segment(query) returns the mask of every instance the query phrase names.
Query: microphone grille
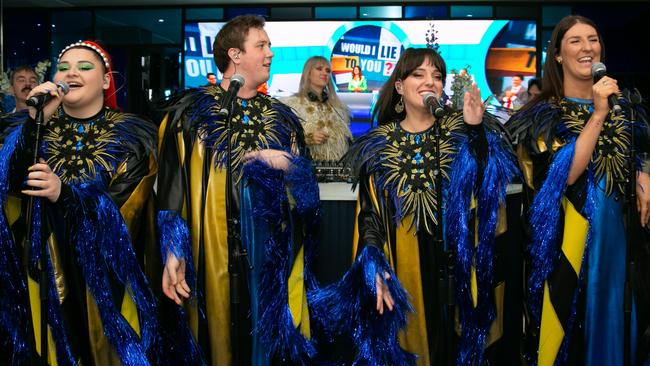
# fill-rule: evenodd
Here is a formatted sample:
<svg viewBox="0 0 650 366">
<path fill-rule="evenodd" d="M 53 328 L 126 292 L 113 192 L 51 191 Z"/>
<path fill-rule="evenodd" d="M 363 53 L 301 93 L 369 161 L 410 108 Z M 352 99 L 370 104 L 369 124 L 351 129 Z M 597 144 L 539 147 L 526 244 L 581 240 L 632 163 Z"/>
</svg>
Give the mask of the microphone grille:
<svg viewBox="0 0 650 366">
<path fill-rule="evenodd" d="M 596 78 L 600 78 L 606 74 L 606 66 L 601 62 L 597 62 L 592 64 L 591 69 L 592 77 Z"/>
<path fill-rule="evenodd" d="M 230 82 L 236 82 L 240 84 L 240 87 L 244 85 L 245 81 L 244 77 L 242 75 L 238 74 L 231 75 Z"/>
<path fill-rule="evenodd" d="M 422 98 L 424 103 L 426 104 L 431 98 L 437 99 L 436 95 L 434 93 L 430 92 L 425 92 L 427 93 L 422 94 Z"/>
<path fill-rule="evenodd" d="M 64 81 L 60 81 L 56 83 L 58 84 L 57 85 L 61 90 L 64 95 L 68 93 L 70 89 L 69 85 Z"/>
</svg>

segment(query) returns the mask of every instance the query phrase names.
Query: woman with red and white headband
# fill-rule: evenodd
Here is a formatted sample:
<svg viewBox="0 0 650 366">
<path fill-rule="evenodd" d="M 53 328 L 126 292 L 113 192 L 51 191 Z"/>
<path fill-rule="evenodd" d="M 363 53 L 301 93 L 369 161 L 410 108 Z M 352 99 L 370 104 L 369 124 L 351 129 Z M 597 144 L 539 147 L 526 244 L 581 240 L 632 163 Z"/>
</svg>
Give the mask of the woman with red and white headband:
<svg viewBox="0 0 650 366">
<path fill-rule="evenodd" d="M 28 113 L 13 115 L 2 133 L 3 144 L 0 153 L 0 203 L 4 209 L 0 215 L 0 337 L 0 353 L 11 358 L 9 364 L 27 364 L 41 355 L 39 285 L 41 281 L 39 259 L 42 240 L 47 240 L 48 256 L 47 270 L 49 347 L 47 356 L 50 364 L 67 365 L 146 365 L 159 362 L 151 358 L 158 335 L 156 302 L 142 269 L 146 221 L 156 170 L 156 127 L 140 117 L 118 111 L 110 56 L 101 46 L 89 40 L 69 45 L 60 53 L 54 81 L 41 84 L 32 90 L 28 97 L 50 95 L 43 107 L 42 141 L 39 146 L 39 161 L 32 165 L 36 138 L 36 109 L 31 106 Z M 25 240 L 27 203 L 30 196 L 35 198 L 31 218 L 32 240 Z"/>
</svg>

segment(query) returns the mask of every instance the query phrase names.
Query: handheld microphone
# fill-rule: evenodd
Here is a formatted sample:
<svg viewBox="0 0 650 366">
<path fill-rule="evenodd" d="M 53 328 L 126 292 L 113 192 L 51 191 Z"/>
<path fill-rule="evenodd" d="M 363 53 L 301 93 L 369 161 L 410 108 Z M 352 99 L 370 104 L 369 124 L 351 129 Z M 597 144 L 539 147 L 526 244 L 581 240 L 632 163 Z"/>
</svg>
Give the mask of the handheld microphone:
<svg viewBox="0 0 650 366">
<path fill-rule="evenodd" d="M 600 79 L 606 75 L 606 67 L 602 62 L 598 62 L 593 64 L 592 63 L 591 71 L 594 83 L 598 82 Z M 614 114 L 618 116 L 623 112 L 618 102 L 617 96 L 614 93 L 608 96 L 609 107 L 613 110 Z"/>
<path fill-rule="evenodd" d="M 26 105 L 32 107 L 41 108 L 47 104 L 50 100 L 54 98 L 50 93 L 42 94 L 33 96 L 26 101 Z M 58 89 L 65 95 L 69 92 L 70 89 L 68 84 L 64 81 L 60 81 L 56 83 Z"/>
<path fill-rule="evenodd" d="M 238 74 L 234 74 L 230 79 L 229 87 L 222 99 L 221 108 L 218 113 L 218 116 L 223 117 L 227 117 L 231 108 L 233 102 L 239 90 L 245 83 L 244 77 Z"/>
<path fill-rule="evenodd" d="M 428 107 L 433 115 L 437 118 L 443 117 L 445 115 L 445 111 L 439 97 L 435 94 L 431 92 L 427 92 L 422 95 L 424 105 Z"/>
</svg>

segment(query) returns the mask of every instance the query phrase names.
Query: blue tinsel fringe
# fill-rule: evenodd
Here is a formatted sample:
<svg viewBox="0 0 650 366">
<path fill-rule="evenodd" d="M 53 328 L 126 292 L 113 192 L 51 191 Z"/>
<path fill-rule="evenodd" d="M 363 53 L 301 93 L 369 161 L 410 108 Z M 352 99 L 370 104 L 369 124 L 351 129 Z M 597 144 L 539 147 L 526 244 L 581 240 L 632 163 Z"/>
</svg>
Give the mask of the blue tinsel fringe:
<svg viewBox="0 0 650 366">
<path fill-rule="evenodd" d="M 318 233 L 321 215 L 321 208 L 318 184 L 315 177 L 311 161 L 303 157 L 293 157 L 290 169 L 285 175 L 284 180 L 289 189 L 290 193 L 294 200 L 296 209 L 301 217 L 305 227 L 303 230 L 304 234 L 303 243 L 305 250 L 305 264 L 304 279 L 308 290 L 310 291 L 318 287 L 317 281 L 313 273 L 313 267 L 317 251 Z"/>
<path fill-rule="evenodd" d="M 167 260 L 167 255 L 170 251 L 179 259 L 185 259 L 186 265 L 186 271 L 185 273 L 186 281 L 192 290 L 192 296 L 196 295 L 196 276 L 192 253 L 192 247 L 189 230 L 185 221 L 176 211 L 159 211 L 157 217 L 157 225 L 159 236 L 159 242 L 164 265 Z"/>
<path fill-rule="evenodd" d="M 166 349 L 161 352 L 161 354 L 173 355 L 172 359 L 166 358 L 158 363 L 172 365 L 178 362 L 189 365 L 201 365 L 205 364 L 202 358 L 201 351 L 189 328 L 186 314 L 183 308 L 170 301 L 169 304 L 160 304 L 167 324 L 162 325 L 163 336 Z M 176 211 L 159 211 L 157 217 L 157 226 L 163 264 L 166 263 L 168 251 L 172 253 L 178 258 L 184 258 L 186 262 L 185 278 L 192 291 L 190 294 L 192 299 L 201 298 L 202 294 L 196 286 L 196 274 L 193 261 L 190 234 L 189 230 L 183 218 Z M 205 317 L 201 308 L 200 316 Z"/>
<path fill-rule="evenodd" d="M 30 352 L 27 342 L 28 321 L 29 311 L 27 287 L 24 276 L 17 254 L 18 247 L 14 241 L 3 209 L 0 213 L 0 269 L 0 319 L 0 345 L 6 353 L 10 365 L 21 365 L 29 362 Z M 11 158 L 21 141 L 22 125 L 7 134 L 0 150 L 0 207 L 4 208 L 6 203 L 9 190 L 9 179 Z"/>
<path fill-rule="evenodd" d="M 561 201 L 567 186 L 567 180 L 574 154 L 575 141 L 574 139 L 556 152 L 554 159 L 549 168 L 545 182 L 536 196 L 530 209 L 530 223 L 533 234 L 530 247 L 530 254 L 532 261 L 528 286 L 529 294 L 529 306 L 532 316 L 538 324 L 541 318 L 542 297 L 546 278 L 553 268 L 559 254 L 557 245 L 558 235 L 558 222 L 560 215 Z"/>
<path fill-rule="evenodd" d="M 155 300 L 146 279 L 139 266 L 128 235 L 128 230 L 114 202 L 93 183 L 84 183 L 77 186 L 72 186 L 73 193 L 82 204 L 72 216 L 75 220 L 75 229 L 72 236 L 73 243 L 78 255 L 78 262 L 81 268 L 89 290 L 97 303 L 105 334 L 124 365 L 150 365 L 145 351 L 157 341 L 158 329 Z M 127 290 L 137 307 L 141 332 L 140 338 L 120 313 L 119 307 L 114 303 L 108 276 L 109 271 L 114 273 L 116 277 Z"/>
<path fill-rule="evenodd" d="M 483 365 L 483 350 L 491 324 L 495 315 L 493 287 L 494 245 L 499 206 L 504 204 L 507 185 L 517 174 L 514 157 L 503 149 L 496 134 L 488 132 L 486 136 L 489 148 L 487 160 L 483 172 L 483 181 L 478 192 L 477 203 L 479 244 L 475 250 L 468 228 L 470 207 L 470 201 L 474 191 L 477 165 L 467 140 L 462 141 L 451 171 L 448 193 L 449 197 L 446 213 L 447 231 L 447 242 L 455 248 L 457 256 L 456 275 L 458 285 L 456 295 L 460 311 L 460 319 L 462 331 L 456 365 Z M 477 307 L 473 306 L 470 275 L 473 264 L 476 271 L 478 288 Z"/>
<path fill-rule="evenodd" d="M 560 348 L 556 357 L 555 365 L 560 366 L 565 364 L 568 356 L 569 349 L 569 345 L 575 324 L 577 312 L 577 301 L 583 289 L 584 280 L 588 269 L 586 265 L 588 257 L 592 234 L 592 219 L 596 204 L 596 199 L 595 195 L 598 188 L 594 181 L 593 172 L 587 169 L 587 195 L 582 213 L 587 219 L 589 223 L 589 229 L 587 234 L 580 272 L 578 275 L 577 288 L 573 294 L 569 316 L 566 323 L 567 329 L 563 329 L 565 334 Z"/>
<path fill-rule="evenodd" d="M 317 321 L 331 337 L 343 334 L 351 335 L 358 352 L 354 365 L 391 366 L 415 365 L 416 356 L 402 349 L 398 340 L 398 332 L 406 327 L 408 313 L 414 311 L 408 300 L 408 295 L 378 248 L 368 245 L 363 249 L 350 269 L 340 281 L 312 293 L 309 297 L 310 306 Z M 395 302 L 392 312 L 387 310 L 381 316 L 376 309 L 376 274 L 382 275 L 387 271 L 391 277 L 386 283 Z"/>
<path fill-rule="evenodd" d="M 250 183 L 256 185 L 257 189 L 253 201 L 254 205 L 253 210 L 255 217 L 268 223 L 274 228 L 270 237 L 264 242 L 266 259 L 261 272 L 259 305 L 262 312 L 259 324 L 254 326 L 270 357 L 274 355 L 305 365 L 310 365 L 316 351 L 313 342 L 302 335 L 294 326 L 287 299 L 288 287 L 288 279 L 291 269 L 290 252 L 291 234 L 292 230 L 302 230 L 302 228 L 290 228 L 285 220 L 290 213 L 287 206 L 288 199 L 285 187 L 284 172 L 272 169 L 262 161 L 254 161 L 244 166 L 244 175 Z M 313 200 L 314 194 L 307 192 L 314 181 L 310 166 L 301 166 L 295 158 L 290 173 L 291 190 L 297 194 L 294 198 L 297 207 L 304 212 L 317 210 L 319 202 Z M 304 275 L 306 282 L 311 275 L 306 266 Z"/>
<path fill-rule="evenodd" d="M 48 280 L 48 300 L 49 306 L 47 310 L 48 318 L 48 325 L 51 329 L 56 348 L 57 362 L 62 365 L 76 365 L 75 359 L 70 350 L 59 306 L 59 300 L 52 266 L 49 254 L 49 248 L 47 248 L 48 256 L 47 260 Z M 41 218 L 42 214 L 42 199 L 35 197 L 32 215 L 32 229 L 30 245 L 30 254 L 29 263 L 30 269 L 36 273 L 40 272 L 39 263 L 41 259 L 41 234 L 42 222 Z M 40 343 L 40 340 L 35 341 Z"/>
</svg>

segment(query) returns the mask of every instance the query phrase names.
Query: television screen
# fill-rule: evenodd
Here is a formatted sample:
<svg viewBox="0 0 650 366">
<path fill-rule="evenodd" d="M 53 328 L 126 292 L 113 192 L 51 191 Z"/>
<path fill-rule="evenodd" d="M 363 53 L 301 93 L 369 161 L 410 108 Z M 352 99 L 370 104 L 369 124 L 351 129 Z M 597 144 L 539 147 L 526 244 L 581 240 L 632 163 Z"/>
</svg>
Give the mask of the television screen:
<svg viewBox="0 0 650 366">
<path fill-rule="evenodd" d="M 270 78 L 265 88 L 273 97 L 289 96 L 297 91 L 304 62 L 310 57 L 316 55 L 323 56 L 331 60 L 333 82 L 340 97 L 353 112 L 353 133 L 363 132 L 371 126 L 371 113 L 380 88 L 390 75 L 401 53 L 408 47 L 436 47 L 446 61 L 448 73 L 444 92 L 452 103 L 461 103 L 462 92 L 468 83 L 476 82 L 484 99 L 493 96 L 491 103 L 497 107 L 505 106 L 501 96 L 517 75 L 522 76 L 524 88 L 527 80 L 536 75 L 536 25 L 534 21 L 517 20 L 399 20 L 388 21 L 267 21 L 265 29 L 271 40 L 274 54 Z M 213 72 L 220 76 L 213 62 L 212 49 L 214 38 L 224 23 L 215 22 L 185 23 L 184 69 L 185 87 L 194 87 L 206 84 L 207 72 Z M 356 85 L 352 80 L 353 72 L 362 74 L 366 85 Z"/>
</svg>

